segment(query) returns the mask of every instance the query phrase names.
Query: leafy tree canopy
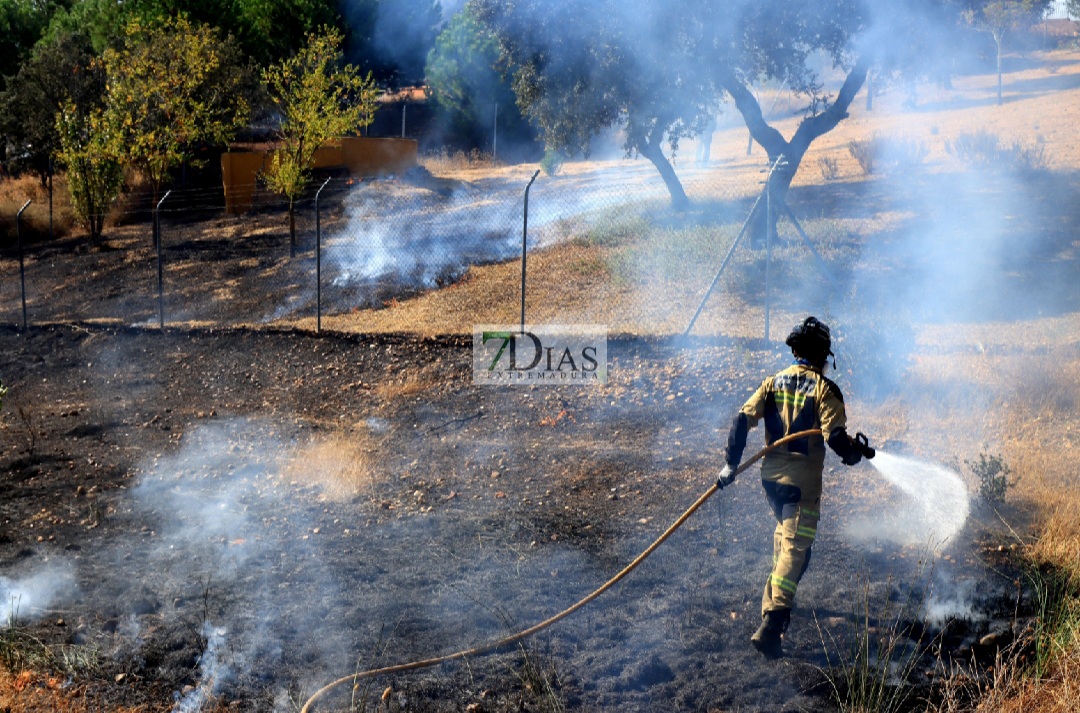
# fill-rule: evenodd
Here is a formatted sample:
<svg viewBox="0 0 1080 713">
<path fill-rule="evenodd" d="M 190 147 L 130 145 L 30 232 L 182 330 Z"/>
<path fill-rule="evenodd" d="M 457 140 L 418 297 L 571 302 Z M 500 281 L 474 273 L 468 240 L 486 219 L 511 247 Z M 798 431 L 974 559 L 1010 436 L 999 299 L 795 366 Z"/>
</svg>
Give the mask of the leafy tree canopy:
<svg viewBox="0 0 1080 713">
<path fill-rule="evenodd" d="M 811 141 L 842 122 L 873 61 L 903 63 L 915 56 L 913 38 L 897 31 L 898 26 L 921 27 L 923 11 L 948 5 L 948 0 L 907 0 L 895 3 L 872 3 L 867 0 L 650 0 L 634 3 L 601 0 L 587 4 L 572 0 L 470 0 L 479 18 L 498 36 L 505 57 L 515 70 L 515 89 L 520 105 L 554 148 L 587 151 L 591 138 L 611 126 L 623 129 L 627 150 L 639 152 L 658 166 L 676 205 L 686 201 L 658 145 L 665 135 L 674 148 L 681 137 L 697 133 L 725 94 L 731 97 L 755 139 L 773 159 L 782 154 L 788 159 L 787 168 L 777 176 L 779 190 L 785 190 Z M 780 81 L 807 99 L 806 117 L 790 140 L 768 124 L 749 87 L 764 78 Z M 821 67 L 844 70 L 846 79 L 839 90 L 826 87 Z"/>
<path fill-rule="evenodd" d="M 29 58 L 9 83 L 8 89 L 0 95 L 0 131 L 19 148 L 22 166 L 36 171 L 44 181 L 50 170 L 50 160 L 60 146 L 55 117 L 64 106 L 69 104 L 83 115 L 100 102 L 104 91 L 104 73 L 100 63 L 95 62 L 89 39 L 86 35 L 64 33 L 36 45 Z"/>
<path fill-rule="evenodd" d="M 0 89 L 4 88 L 5 78 L 16 73 L 46 29 L 53 15 L 71 3 L 52 0 L 0 0 L 0 37 L 4 38 L 0 46 Z"/>
<path fill-rule="evenodd" d="M 247 68 L 233 43 L 221 39 L 214 29 L 180 16 L 148 23 L 134 18 L 128 22 L 122 47 L 106 50 L 103 57 L 107 78 L 107 119 L 118 142 L 117 150 L 127 163 L 142 168 L 150 179 L 155 191 L 181 163 L 192 160 L 194 148 L 202 144 L 225 144 L 246 121 L 250 107 L 247 97 L 251 96 L 254 73 Z"/>
<path fill-rule="evenodd" d="M 145 24 L 182 14 L 194 22 L 217 27 L 225 34 L 234 36 L 244 53 L 265 65 L 291 54 L 301 47 L 308 33 L 323 25 L 339 25 L 341 21 L 332 0 L 131 0 L 121 3 L 111 0 L 79 0 L 66 12 L 58 13 L 50 27 L 50 32 L 81 30 L 89 34 L 96 50 L 100 53 L 124 37 L 124 29 L 131 20 L 139 20 Z"/>
<path fill-rule="evenodd" d="M 474 16 L 469 9 L 454 15 L 437 39 L 434 47 L 428 55 L 425 73 L 429 90 L 442 110 L 459 132 L 463 132 L 478 140 L 481 135 L 490 139 L 490 128 L 497 115 L 500 132 L 515 141 L 533 141 L 531 129 L 518 110 L 514 93 L 508 75 L 502 68 L 498 41 Z"/>
<path fill-rule="evenodd" d="M 541 132 L 550 149 L 588 154 L 593 137 L 614 125 L 625 131 L 627 151 L 640 153 L 654 163 L 664 179 L 676 206 L 688 201 L 661 147 L 665 137 L 674 149 L 680 137 L 697 132 L 719 100 L 711 77 L 702 70 L 702 59 L 712 40 L 701 20 L 722 5 L 718 0 L 671 0 L 667 2 L 627 3 L 614 0 L 580 3 L 570 0 L 474 0 L 469 7 L 499 39 L 507 63 L 514 68 L 514 89 L 523 112 Z"/>
<path fill-rule="evenodd" d="M 343 65 L 342 36 L 335 30 L 326 27 L 322 32 L 310 36 L 306 45 L 295 55 L 268 68 L 263 74 L 270 96 L 281 116 L 280 134 L 282 148 L 273 154 L 270 168 L 265 177 L 271 189 L 286 196 L 289 201 L 291 249 L 295 251 L 295 220 L 293 211 L 295 198 L 307 182 L 315 151 L 329 140 L 354 133 L 371 123 L 377 104 L 377 91 L 372 75 L 362 76 L 354 65 Z"/>
</svg>

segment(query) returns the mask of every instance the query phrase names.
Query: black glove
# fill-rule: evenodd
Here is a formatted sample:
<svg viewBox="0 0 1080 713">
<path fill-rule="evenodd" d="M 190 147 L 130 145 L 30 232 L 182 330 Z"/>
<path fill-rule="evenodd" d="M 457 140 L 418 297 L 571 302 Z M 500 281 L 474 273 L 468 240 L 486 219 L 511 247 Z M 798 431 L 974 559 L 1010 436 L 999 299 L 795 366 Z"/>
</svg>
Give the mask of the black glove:
<svg viewBox="0 0 1080 713">
<path fill-rule="evenodd" d="M 735 470 L 732 466 L 725 464 L 718 477 L 717 484 L 718 489 L 722 489 L 733 482 L 735 479 Z"/>
</svg>

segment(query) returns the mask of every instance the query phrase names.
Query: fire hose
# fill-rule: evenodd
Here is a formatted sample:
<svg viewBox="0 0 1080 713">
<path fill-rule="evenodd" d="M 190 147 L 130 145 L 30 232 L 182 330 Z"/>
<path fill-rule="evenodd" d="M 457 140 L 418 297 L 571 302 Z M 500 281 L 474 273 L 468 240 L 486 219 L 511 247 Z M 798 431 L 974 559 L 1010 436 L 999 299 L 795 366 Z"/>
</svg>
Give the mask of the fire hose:
<svg viewBox="0 0 1080 713">
<path fill-rule="evenodd" d="M 466 650 L 431 658 L 354 673 L 331 682 L 314 693 L 303 706 L 300 713 L 309 713 L 313 704 L 330 691 L 346 683 L 380 676 L 423 668 L 454 660 L 486 654 L 526 638 L 547 628 L 587 605 L 624 578 L 649 556 L 680 527 L 720 488 L 715 483 L 703 494 L 647 548 L 618 573 L 593 592 L 566 609 L 543 621 L 509 636 Z M 810 429 L 786 436 L 773 442 L 744 462 L 732 474 L 738 475 L 775 448 L 812 435 L 821 435 L 821 429 Z"/>
</svg>

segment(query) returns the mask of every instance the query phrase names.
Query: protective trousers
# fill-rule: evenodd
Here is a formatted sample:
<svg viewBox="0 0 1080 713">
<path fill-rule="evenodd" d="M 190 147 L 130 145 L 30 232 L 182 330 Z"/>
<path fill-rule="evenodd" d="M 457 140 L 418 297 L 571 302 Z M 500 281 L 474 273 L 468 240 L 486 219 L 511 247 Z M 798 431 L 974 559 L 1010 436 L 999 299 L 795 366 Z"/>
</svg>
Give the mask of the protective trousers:
<svg viewBox="0 0 1080 713">
<path fill-rule="evenodd" d="M 777 520 L 774 536 L 773 567 L 765 586 L 762 602 L 762 614 L 776 610 L 793 608 L 798 585 L 809 564 L 819 518 L 819 499 L 802 499 L 802 492 L 798 487 L 763 480 L 763 486 Z"/>
</svg>

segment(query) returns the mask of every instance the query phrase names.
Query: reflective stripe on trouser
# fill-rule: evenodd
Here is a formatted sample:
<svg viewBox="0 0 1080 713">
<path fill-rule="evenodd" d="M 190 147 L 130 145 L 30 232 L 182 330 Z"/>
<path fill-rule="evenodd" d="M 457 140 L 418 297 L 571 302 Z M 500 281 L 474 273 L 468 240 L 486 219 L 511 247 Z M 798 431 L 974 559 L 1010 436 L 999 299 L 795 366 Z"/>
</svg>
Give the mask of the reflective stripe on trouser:
<svg viewBox="0 0 1080 713">
<path fill-rule="evenodd" d="M 792 516 L 779 521 L 774 531 L 773 569 L 765 586 L 762 602 L 762 613 L 780 609 L 789 609 L 793 607 L 798 584 L 809 563 L 812 545 L 815 538 L 819 515 L 817 501 L 802 501 L 797 505 Z"/>
</svg>

